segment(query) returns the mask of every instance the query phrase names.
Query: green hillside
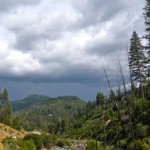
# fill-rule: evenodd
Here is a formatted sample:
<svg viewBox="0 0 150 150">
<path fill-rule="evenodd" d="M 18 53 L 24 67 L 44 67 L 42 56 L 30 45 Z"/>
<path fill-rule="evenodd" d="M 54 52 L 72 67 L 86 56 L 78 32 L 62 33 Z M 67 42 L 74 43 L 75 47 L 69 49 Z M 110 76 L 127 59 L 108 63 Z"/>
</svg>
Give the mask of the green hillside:
<svg viewBox="0 0 150 150">
<path fill-rule="evenodd" d="M 69 122 L 72 122 L 75 118 L 76 115 L 85 107 L 86 103 L 78 98 L 79 97 L 71 96 L 65 96 L 54 98 L 49 97 L 45 96 L 37 95 L 31 95 L 21 100 L 14 101 L 13 100 L 12 105 L 13 110 L 18 117 L 21 118 L 21 123 L 24 128 L 24 129 L 29 130 L 36 129 L 34 128 L 41 129 L 47 131 L 48 131 L 48 128 L 49 124 L 54 123 L 57 128 L 59 128 L 57 132 L 60 132 L 63 130 L 62 124 L 65 125 L 69 126 Z"/>
<path fill-rule="evenodd" d="M 13 107 L 13 111 L 17 111 L 20 110 L 25 109 L 35 104 L 36 102 L 36 104 L 39 103 L 43 103 L 43 101 L 49 101 L 51 98 L 52 100 L 52 98 L 48 96 L 38 95 L 32 94 L 34 95 L 30 95 L 21 100 L 11 101 L 13 102 L 11 102 Z"/>
</svg>

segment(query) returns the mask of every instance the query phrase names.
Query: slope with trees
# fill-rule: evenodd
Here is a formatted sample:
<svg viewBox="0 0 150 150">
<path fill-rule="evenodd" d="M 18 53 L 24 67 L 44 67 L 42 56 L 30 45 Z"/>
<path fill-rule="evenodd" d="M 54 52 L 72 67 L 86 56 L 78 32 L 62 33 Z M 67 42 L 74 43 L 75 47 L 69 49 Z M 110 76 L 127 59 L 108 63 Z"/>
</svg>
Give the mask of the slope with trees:
<svg viewBox="0 0 150 150">
<path fill-rule="evenodd" d="M 21 118 L 21 123 L 25 130 L 31 130 L 35 129 L 49 131 L 56 133 L 64 132 L 67 128 L 70 122 L 72 122 L 75 118 L 77 114 L 81 112 L 86 103 L 78 98 L 79 97 L 71 96 L 66 96 L 54 98 L 44 96 L 40 95 L 31 95 L 21 100 L 13 101 L 12 104 L 13 109 L 15 114 L 20 118 Z"/>
</svg>

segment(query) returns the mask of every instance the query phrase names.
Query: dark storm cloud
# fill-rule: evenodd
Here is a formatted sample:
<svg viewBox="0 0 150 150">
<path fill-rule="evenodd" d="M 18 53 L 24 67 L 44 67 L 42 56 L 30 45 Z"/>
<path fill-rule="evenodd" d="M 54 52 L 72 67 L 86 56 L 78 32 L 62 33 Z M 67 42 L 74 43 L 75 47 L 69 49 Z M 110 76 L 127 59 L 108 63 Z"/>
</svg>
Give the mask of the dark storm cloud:
<svg viewBox="0 0 150 150">
<path fill-rule="evenodd" d="M 48 83 L 61 83 L 65 82 L 72 83 L 79 83 L 87 85 L 95 84 L 103 78 L 103 73 L 101 74 L 96 74 L 93 69 L 93 72 L 91 72 L 88 68 L 82 68 L 84 67 L 80 68 L 68 68 L 68 71 L 61 75 L 57 75 L 57 72 L 52 74 L 53 75 L 45 74 L 37 74 L 37 72 L 24 75 L 21 76 L 8 74 L 8 75 L 0 73 L 0 79 L 6 81 L 8 80 L 13 81 L 28 81 L 36 83 L 43 83 L 41 82 Z"/>
</svg>

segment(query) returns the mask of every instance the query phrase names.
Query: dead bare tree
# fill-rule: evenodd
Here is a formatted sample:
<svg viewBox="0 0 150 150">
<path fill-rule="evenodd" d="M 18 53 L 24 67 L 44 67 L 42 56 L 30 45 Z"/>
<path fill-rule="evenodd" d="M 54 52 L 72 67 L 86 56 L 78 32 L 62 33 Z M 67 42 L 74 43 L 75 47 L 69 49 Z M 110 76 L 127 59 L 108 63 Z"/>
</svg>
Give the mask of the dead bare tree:
<svg viewBox="0 0 150 150">
<path fill-rule="evenodd" d="M 119 109 L 117 101 L 114 99 L 114 102 L 117 109 L 118 115 L 118 120 L 120 121 L 122 129 L 123 129 L 123 133 L 126 134 L 125 128 L 123 123 L 121 117 L 120 109 Z M 105 76 L 109 89 L 110 93 L 113 91 L 110 84 L 106 71 L 103 65 L 103 69 Z"/>
<path fill-rule="evenodd" d="M 120 68 L 121 77 L 124 89 L 124 94 L 126 102 L 127 109 L 129 117 L 130 128 L 132 135 L 132 139 L 134 143 L 134 128 L 132 118 L 132 116 L 130 112 L 129 100 L 127 96 L 127 92 L 125 80 L 122 68 L 121 63 L 118 55 L 119 68 Z"/>
</svg>

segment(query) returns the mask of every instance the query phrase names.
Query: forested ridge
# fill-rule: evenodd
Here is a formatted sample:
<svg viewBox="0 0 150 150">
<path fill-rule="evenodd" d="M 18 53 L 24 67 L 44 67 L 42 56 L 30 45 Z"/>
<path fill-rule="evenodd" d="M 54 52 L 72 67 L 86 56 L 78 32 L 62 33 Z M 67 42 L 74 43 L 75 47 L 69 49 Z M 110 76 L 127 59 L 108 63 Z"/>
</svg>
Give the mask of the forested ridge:
<svg viewBox="0 0 150 150">
<path fill-rule="evenodd" d="M 108 74 L 108 70 L 103 66 L 103 71 L 107 87 L 108 95 L 102 91 L 98 91 L 94 101 L 85 102 L 74 96 L 64 96 L 55 98 L 39 95 L 31 95 L 21 100 L 10 102 L 7 89 L 1 89 L 0 94 L 0 119 L 1 123 L 8 125 L 21 132 L 27 131 L 23 138 L 15 139 L 11 136 L 5 138 L 2 142 L 7 149 L 15 150 L 19 149 L 24 150 L 38 150 L 43 148 L 50 149 L 54 146 L 63 147 L 66 149 L 74 149 L 71 144 L 79 142 L 78 145 L 82 142 L 80 149 L 91 150 L 117 150 L 150 150 L 150 0 L 146 0 L 146 4 L 144 8 L 145 30 L 141 38 L 136 31 L 133 31 L 130 42 L 126 48 L 128 67 L 128 82 L 126 79 L 124 71 L 124 67 L 119 56 L 117 56 L 118 64 L 113 64 L 120 69 L 115 73 L 120 77 L 116 79 L 118 83 L 118 87 L 113 87 L 110 78 L 110 74 Z M 4 132 L 8 132 L 6 128 Z"/>
<path fill-rule="evenodd" d="M 20 119 L 21 117 L 21 123 L 25 130 L 28 130 L 41 129 L 47 132 L 50 130 L 49 125 L 54 125 L 52 130 L 56 133 L 64 132 L 64 126 L 68 126 L 71 122 L 73 122 L 78 114 L 86 105 L 86 103 L 75 96 L 65 96 L 54 98 L 44 96 L 40 95 L 30 95 L 22 100 L 12 101 L 12 105 L 15 115 L 17 115 Z"/>
</svg>

